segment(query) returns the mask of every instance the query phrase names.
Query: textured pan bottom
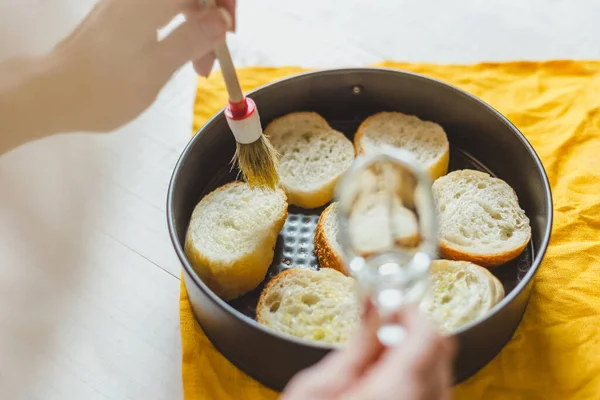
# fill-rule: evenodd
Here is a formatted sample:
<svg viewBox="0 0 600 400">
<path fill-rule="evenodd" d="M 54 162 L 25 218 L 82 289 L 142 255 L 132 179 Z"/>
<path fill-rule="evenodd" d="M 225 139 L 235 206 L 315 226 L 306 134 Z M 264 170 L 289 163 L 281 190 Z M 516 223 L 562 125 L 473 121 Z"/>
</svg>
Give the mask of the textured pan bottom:
<svg viewBox="0 0 600 400">
<path fill-rule="evenodd" d="M 256 306 L 262 290 L 268 281 L 283 270 L 291 267 L 320 268 L 314 252 L 313 240 L 319 216 L 325 207 L 309 210 L 291 206 L 288 211 L 288 217 L 277 241 L 274 258 L 264 281 L 253 291 L 231 302 L 231 306 L 254 320 L 256 316 Z M 507 295 L 524 276 L 532 264 L 534 257 L 534 250 L 531 242 L 521 255 L 511 262 L 496 268 L 492 272 L 501 280 Z M 495 175 L 481 163 L 460 149 L 451 146 L 449 171 L 464 169 L 475 169 Z M 213 180 L 207 189 L 207 193 L 236 178 L 235 174 L 229 171 L 229 167 L 225 167 Z"/>
</svg>

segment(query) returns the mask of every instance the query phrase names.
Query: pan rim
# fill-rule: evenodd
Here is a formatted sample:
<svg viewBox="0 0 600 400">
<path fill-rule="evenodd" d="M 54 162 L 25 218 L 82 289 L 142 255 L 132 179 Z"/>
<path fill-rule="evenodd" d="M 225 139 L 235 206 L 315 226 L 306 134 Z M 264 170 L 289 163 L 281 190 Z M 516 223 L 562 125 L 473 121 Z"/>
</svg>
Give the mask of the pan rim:
<svg viewBox="0 0 600 400">
<path fill-rule="evenodd" d="M 512 290 L 498 303 L 482 317 L 469 322 L 452 332 L 450 336 L 457 336 L 489 320 L 509 304 L 526 289 L 537 272 L 546 253 L 551 237 L 554 217 L 552 192 L 546 171 L 538 155 L 531 144 L 518 128 L 496 109 L 481 99 L 457 87 L 437 79 L 413 72 L 383 67 L 353 67 L 347 68 L 313 69 L 276 80 L 250 91 L 247 95 L 250 97 L 279 84 L 306 79 L 316 75 L 338 75 L 358 73 L 381 73 L 388 74 L 392 77 L 402 75 L 409 78 L 423 81 L 446 88 L 486 109 L 512 132 L 516 136 L 532 158 L 542 181 L 545 200 L 547 209 L 545 226 L 540 247 L 534 250 L 534 258 L 528 271 Z M 332 350 L 343 347 L 344 344 L 329 344 L 299 338 L 276 331 L 259 323 L 255 320 L 245 315 L 220 298 L 204 284 L 190 264 L 177 237 L 173 208 L 173 199 L 176 180 L 184 164 L 189 151 L 208 129 L 220 119 L 224 117 L 222 108 L 204 124 L 188 142 L 181 153 L 173 170 L 169 183 L 167 194 L 167 222 L 170 239 L 182 266 L 196 286 L 214 303 L 241 321 L 270 336 L 304 346 L 325 350 Z"/>
</svg>

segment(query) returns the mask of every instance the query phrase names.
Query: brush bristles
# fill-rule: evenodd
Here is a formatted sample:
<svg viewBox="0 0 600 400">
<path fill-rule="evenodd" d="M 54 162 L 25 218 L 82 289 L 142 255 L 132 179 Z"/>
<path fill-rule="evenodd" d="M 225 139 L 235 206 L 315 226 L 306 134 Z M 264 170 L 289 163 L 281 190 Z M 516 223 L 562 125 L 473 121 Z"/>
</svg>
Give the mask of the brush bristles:
<svg viewBox="0 0 600 400">
<path fill-rule="evenodd" d="M 252 143 L 248 144 L 244 144 L 236 143 L 236 151 L 233 159 L 233 163 L 237 163 L 243 178 L 251 187 L 257 187 L 275 189 L 279 183 L 279 176 L 277 171 L 278 165 L 278 153 L 269 141 L 267 137 L 263 134 L 259 139 Z"/>
</svg>

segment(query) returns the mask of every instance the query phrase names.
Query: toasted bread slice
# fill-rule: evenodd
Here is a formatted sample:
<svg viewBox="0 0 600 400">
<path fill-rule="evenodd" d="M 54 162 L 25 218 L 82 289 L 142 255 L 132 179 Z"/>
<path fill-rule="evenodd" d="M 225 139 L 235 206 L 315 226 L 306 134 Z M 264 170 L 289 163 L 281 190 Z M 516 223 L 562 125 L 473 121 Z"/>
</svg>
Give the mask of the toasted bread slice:
<svg viewBox="0 0 600 400">
<path fill-rule="evenodd" d="M 352 144 L 342 133 L 331 128 L 321 116 L 313 112 L 295 112 L 276 119 L 265 128 L 265 133 L 275 148 L 280 154 L 279 166 L 280 184 L 287 194 L 289 203 L 304 208 L 316 208 L 324 205 L 331 201 L 337 181 L 341 175 L 350 165 L 354 157 L 354 152 Z"/>
<path fill-rule="evenodd" d="M 332 269 L 315 270 L 304 268 L 291 268 L 282 272 L 273 278 L 262 291 L 257 307 L 257 321 L 278 331 L 290 335 L 309 340 L 336 344 L 346 342 L 358 325 L 360 318 L 360 306 L 355 296 L 354 280 Z"/>
<path fill-rule="evenodd" d="M 202 198 L 193 211 L 185 239 L 185 253 L 198 275 L 217 295 L 226 300 L 230 300 L 256 288 L 266 275 L 267 270 L 273 259 L 276 241 L 287 217 L 287 205 L 285 193 L 280 189 L 273 191 L 250 188 L 246 183 L 232 182 L 221 187 Z"/>
<path fill-rule="evenodd" d="M 504 288 L 498 279 L 486 269 L 470 262 L 460 261 L 434 260 L 430 270 L 432 287 L 422 300 L 420 304 L 420 310 L 427 314 L 442 333 L 449 334 L 468 323 L 484 316 L 499 302 L 504 298 Z"/>
<path fill-rule="evenodd" d="M 522 253 L 529 242 L 531 237 L 530 221 L 519 204 L 517 196 L 513 189 L 503 180 L 492 177 L 486 173 L 473 170 L 462 170 L 452 172 L 436 180 L 433 185 L 439 222 L 439 231 L 438 235 L 441 255 L 447 259 L 470 261 L 482 266 L 491 267 L 497 266 L 512 260 Z"/>
<path fill-rule="evenodd" d="M 431 179 L 434 180 L 447 173 L 449 161 L 449 144 L 446 133 L 442 127 L 434 122 L 424 121 L 415 116 L 405 114 L 398 112 L 380 112 L 369 117 L 361 123 L 354 137 L 354 146 L 357 154 L 376 150 L 385 146 L 391 146 L 401 148 L 410 152 L 428 169 Z"/>
<path fill-rule="evenodd" d="M 367 256 L 391 245 L 392 236 L 387 207 L 382 203 L 371 197 L 371 201 L 363 201 L 356 205 L 356 212 L 354 212 L 349 224 L 350 234 L 353 239 L 353 245 L 358 254 Z M 337 238 L 338 226 L 336 215 L 337 203 L 332 203 L 324 210 L 319 219 L 316 230 L 314 241 L 315 252 L 321 267 L 332 268 L 345 274 L 349 273 L 344 266 L 340 245 Z M 396 204 L 395 211 L 395 244 L 410 247 L 417 245 L 419 241 L 417 220 L 414 214 L 400 204 Z"/>
</svg>

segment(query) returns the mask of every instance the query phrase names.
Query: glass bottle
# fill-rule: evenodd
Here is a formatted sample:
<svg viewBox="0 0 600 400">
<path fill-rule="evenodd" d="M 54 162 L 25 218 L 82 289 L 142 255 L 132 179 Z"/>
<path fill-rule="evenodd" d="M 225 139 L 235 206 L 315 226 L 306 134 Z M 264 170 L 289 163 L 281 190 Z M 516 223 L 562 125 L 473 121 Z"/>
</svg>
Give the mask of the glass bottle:
<svg viewBox="0 0 600 400">
<path fill-rule="evenodd" d="M 375 152 L 359 155 L 338 182 L 335 195 L 337 203 L 338 240 L 347 270 L 356 280 L 358 293 L 361 300 L 369 300 L 379 313 L 382 323 L 378 332 L 379 340 L 385 345 L 393 345 L 399 342 L 406 333 L 393 317 L 406 305 L 419 302 L 429 288 L 428 273 L 431 262 L 437 255 L 437 229 L 433 196 L 428 172 L 411 153 L 398 148 L 386 147 Z"/>
</svg>

